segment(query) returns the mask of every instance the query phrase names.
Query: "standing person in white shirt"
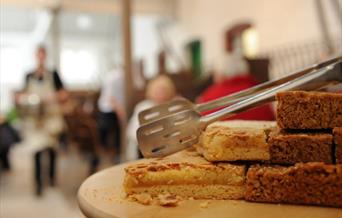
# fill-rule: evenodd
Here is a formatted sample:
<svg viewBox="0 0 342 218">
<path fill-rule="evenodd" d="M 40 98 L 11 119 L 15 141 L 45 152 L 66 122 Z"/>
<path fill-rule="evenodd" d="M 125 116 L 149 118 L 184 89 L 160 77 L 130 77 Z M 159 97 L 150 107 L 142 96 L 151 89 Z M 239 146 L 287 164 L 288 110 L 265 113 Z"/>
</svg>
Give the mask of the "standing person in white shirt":
<svg viewBox="0 0 342 218">
<path fill-rule="evenodd" d="M 100 139 L 102 146 L 107 149 L 115 149 L 114 163 L 120 163 L 121 147 L 121 127 L 121 123 L 125 120 L 124 99 L 124 78 L 123 71 L 119 68 L 115 68 L 105 76 L 102 87 L 100 97 L 98 101 L 99 113 L 98 120 L 98 124 Z M 114 141 L 112 137 L 112 136 L 114 136 Z"/>
</svg>

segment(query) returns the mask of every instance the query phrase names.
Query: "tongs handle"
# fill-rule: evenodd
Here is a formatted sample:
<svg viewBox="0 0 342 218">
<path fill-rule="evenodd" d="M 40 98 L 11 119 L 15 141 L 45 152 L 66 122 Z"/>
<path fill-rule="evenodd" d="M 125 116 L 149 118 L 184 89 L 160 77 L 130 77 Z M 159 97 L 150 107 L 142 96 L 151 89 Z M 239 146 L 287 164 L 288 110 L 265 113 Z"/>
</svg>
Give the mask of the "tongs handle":
<svg viewBox="0 0 342 218">
<path fill-rule="evenodd" d="M 287 82 L 283 82 L 283 78 L 272 83 L 274 84 L 264 91 L 255 94 L 243 100 L 225 108 L 200 118 L 201 125 L 205 126 L 211 123 L 216 121 L 230 116 L 235 114 L 261 105 L 265 103 L 273 101 L 277 92 L 295 90 L 317 90 L 332 84 L 335 84 L 342 81 L 342 59 L 334 63 L 319 69 L 315 68 L 310 70 L 311 72 L 307 73 Z"/>
<path fill-rule="evenodd" d="M 205 103 L 199 104 L 196 107 L 196 111 L 201 112 L 228 106 L 248 98 L 252 95 L 266 90 L 275 86 L 295 79 L 311 72 L 314 70 L 321 69 L 342 60 L 342 56 L 336 58 L 334 58 L 318 64 L 316 64 L 299 72 L 294 73 L 284 77 L 277 80 L 274 80 L 260 84 L 248 89 L 223 97 Z"/>
</svg>

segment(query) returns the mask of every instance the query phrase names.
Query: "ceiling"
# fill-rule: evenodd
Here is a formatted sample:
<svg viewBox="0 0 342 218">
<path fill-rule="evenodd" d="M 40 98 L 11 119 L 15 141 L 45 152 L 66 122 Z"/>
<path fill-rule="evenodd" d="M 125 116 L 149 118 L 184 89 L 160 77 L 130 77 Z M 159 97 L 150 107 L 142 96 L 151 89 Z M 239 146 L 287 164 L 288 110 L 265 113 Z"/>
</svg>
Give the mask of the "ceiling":
<svg viewBox="0 0 342 218">
<path fill-rule="evenodd" d="M 32 9 L 23 8 L 5 7 L 1 7 L 0 16 L 0 26 L 1 32 L 7 32 L 5 31 L 16 32 L 27 32 L 32 31 L 36 23 L 37 11 Z"/>
</svg>

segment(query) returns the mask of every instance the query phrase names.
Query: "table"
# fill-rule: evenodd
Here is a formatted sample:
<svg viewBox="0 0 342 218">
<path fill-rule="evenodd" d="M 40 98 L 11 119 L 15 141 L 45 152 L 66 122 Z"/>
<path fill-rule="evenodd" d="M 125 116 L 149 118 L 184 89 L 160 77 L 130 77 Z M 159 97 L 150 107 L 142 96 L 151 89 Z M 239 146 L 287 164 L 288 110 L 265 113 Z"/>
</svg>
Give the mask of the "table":
<svg viewBox="0 0 342 218">
<path fill-rule="evenodd" d="M 237 217 L 242 218 L 246 217 L 261 218 L 293 218 L 297 217 L 304 218 L 338 218 L 342 217 L 342 209 L 325 207 L 277 204 L 255 203 L 233 200 L 187 200 L 183 201 L 176 207 L 165 207 L 154 205 L 145 206 L 125 199 L 125 194 L 122 186 L 124 175 L 124 168 L 129 164 L 145 161 L 143 160 L 133 162 L 112 167 L 101 171 L 91 176 L 83 182 L 78 191 L 78 200 L 80 208 L 85 216 L 93 218 L 135 217 L 143 218 L 144 217 L 154 217 L 173 218 L 184 217 L 188 218 L 193 217 L 213 217 L 217 218 L 222 217 Z M 200 207 L 205 202 L 210 202 L 206 208 Z"/>
</svg>

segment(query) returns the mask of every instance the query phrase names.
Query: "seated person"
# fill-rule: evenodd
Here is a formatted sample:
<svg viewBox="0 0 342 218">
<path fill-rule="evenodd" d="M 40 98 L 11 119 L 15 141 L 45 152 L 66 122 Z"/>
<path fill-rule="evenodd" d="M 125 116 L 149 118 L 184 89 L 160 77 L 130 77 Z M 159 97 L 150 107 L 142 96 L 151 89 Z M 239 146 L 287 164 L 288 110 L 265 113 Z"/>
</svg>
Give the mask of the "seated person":
<svg viewBox="0 0 342 218">
<path fill-rule="evenodd" d="M 9 157 L 10 150 L 12 145 L 20 141 L 20 137 L 18 133 L 6 119 L 0 114 L 0 165 L 0 173 L 3 169 L 3 171 L 9 171 L 11 168 Z"/>
<path fill-rule="evenodd" d="M 146 99 L 138 103 L 135 108 L 134 112 L 129 121 L 127 129 L 128 144 L 127 155 L 126 159 L 131 160 L 137 159 L 138 155 L 142 156 L 137 152 L 137 146 L 138 144 L 136 136 L 136 132 L 139 127 L 138 114 L 142 111 L 149 108 L 169 101 L 173 99 L 176 95 L 176 89 L 171 79 L 165 75 L 161 75 L 150 81 L 147 86 L 146 91 Z"/>
<path fill-rule="evenodd" d="M 198 98 L 198 103 L 203 103 L 212 100 L 238 92 L 252 87 L 258 84 L 257 82 L 249 72 L 246 62 L 241 58 L 237 58 L 233 57 L 231 61 L 229 61 L 228 70 L 224 72 L 215 72 L 213 76 L 214 76 L 214 83 L 205 90 Z M 255 120 L 274 120 L 274 113 L 270 104 L 267 104 L 238 114 L 228 118 L 229 119 Z"/>
</svg>

